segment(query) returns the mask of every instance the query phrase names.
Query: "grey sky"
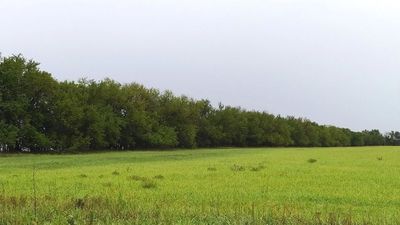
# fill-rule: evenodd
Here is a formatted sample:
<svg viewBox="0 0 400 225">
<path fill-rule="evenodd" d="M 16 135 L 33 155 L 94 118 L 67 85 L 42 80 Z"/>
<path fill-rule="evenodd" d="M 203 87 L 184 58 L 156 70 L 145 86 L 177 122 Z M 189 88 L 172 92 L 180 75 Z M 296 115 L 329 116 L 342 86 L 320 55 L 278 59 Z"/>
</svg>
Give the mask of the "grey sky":
<svg viewBox="0 0 400 225">
<path fill-rule="evenodd" d="M 392 0 L 250 0 L 188 0 L 184 1 L 170 0 L 115 1 L 92 0 L 0 0 L 0 51 L 4 56 L 20 53 L 41 63 L 41 68 L 52 73 L 59 80 L 76 80 L 81 77 L 99 79 L 110 77 L 120 82 L 136 82 L 163 90 L 167 89 L 196 98 L 208 98 L 214 104 L 221 102 L 227 105 L 241 106 L 248 109 L 264 110 L 276 114 L 305 117 L 323 124 L 330 124 L 357 130 L 378 128 L 384 131 L 400 129 L 400 2 Z"/>
</svg>

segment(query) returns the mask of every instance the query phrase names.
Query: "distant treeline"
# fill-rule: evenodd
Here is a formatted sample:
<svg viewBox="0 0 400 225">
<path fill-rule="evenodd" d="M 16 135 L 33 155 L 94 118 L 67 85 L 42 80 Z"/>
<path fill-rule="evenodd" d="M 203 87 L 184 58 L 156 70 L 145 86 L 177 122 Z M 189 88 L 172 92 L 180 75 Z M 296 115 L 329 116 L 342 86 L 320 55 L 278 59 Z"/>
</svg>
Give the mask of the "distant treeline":
<svg viewBox="0 0 400 225">
<path fill-rule="evenodd" d="M 98 82 L 87 80 L 58 82 L 48 73 L 40 70 L 36 62 L 28 60 L 19 55 L 0 59 L 0 151 L 9 152 L 32 151 L 30 152 L 111 150 L 120 149 L 181 148 L 234 146 L 238 147 L 253 146 L 300 146 L 304 147 L 335 146 L 396 145 L 400 144 L 400 132 L 393 132 L 383 135 L 377 130 L 358 132 L 331 126 L 323 126 L 305 119 L 290 117 L 275 116 L 265 112 L 247 111 L 240 108 L 220 105 L 215 109 L 208 100 L 196 100 L 183 96 L 175 96 L 168 91 L 162 93 L 135 83 L 129 84 L 121 84 L 109 79 Z"/>
</svg>

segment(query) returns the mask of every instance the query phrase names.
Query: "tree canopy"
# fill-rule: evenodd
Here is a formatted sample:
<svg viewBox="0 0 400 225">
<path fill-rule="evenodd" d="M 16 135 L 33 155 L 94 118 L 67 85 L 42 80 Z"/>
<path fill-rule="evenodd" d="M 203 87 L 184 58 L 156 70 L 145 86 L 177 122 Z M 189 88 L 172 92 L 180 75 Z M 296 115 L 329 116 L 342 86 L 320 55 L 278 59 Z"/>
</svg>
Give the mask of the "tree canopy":
<svg viewBox="0 0 400 225">
<path fill-rule="evenodd" d="M 54 79 L 50 73 L 40 70 L 36 62 L 26 59 L 20 55 L 0 58 L 0 150 L 4 152 L 19 152 L 23 151 L 38 152 L 56 151 L 61 152 L 76 151 L 166 148 L 183 148 L 237 146 L 302 146 L 306 147 L 333 146 L 396 145 L 400 144 L 400 132 L 391 132 L 385 135 L 376 130 L 357 132 L 342 128 L 320 125 L 306 119 L 290 117 L 285 118 L 264 112 L 248 111 L 238 107 L 225 106 L 213 107 L 208 100 L 197 100 L 184 96 L 176 96 L 169 91 L 161 92 L 155 89 L 150 89 L 136 83 L 122 84 L 110 79 L 98 81 L 83 79 L 75 82 L 67 81 L 60 82 Z"/>
</svg>

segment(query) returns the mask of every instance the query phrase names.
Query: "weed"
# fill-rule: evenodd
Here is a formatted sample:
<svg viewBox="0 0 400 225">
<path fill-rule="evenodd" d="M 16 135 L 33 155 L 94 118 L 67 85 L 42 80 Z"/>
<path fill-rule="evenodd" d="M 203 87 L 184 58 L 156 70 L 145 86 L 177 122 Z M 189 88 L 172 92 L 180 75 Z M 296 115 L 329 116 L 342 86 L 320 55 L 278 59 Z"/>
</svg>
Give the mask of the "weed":
<svg viewBox="0 0 400 225">
<path fill-rule="evenodd" d="M 87 223 L 88 222 L 87 224 L 91 225 L 95 224 L 96 219 L 95 214 L 92 210 L 88 216 L 87 221 L 88 219 Z"/>
<path fill-rule="evenodd" d="M 88 176 L 85 174 L 80 174 L 79 177 L 83 178 L 87 178 Z"/>
<path fill-rule="evenodd" d="M 218 170 L 214 167 L 210 167 L 206 169 L 209 171 L 214 171 Z"/>
<path fill-rule="evenodd" d="M 379 161 L 382 161 L 383 159 L 383 157 L 377 157 L 378 162 Z"/>
<path fill-rule="evenodd" d="M 118 176 L 116 175 L 120 175 L 121 174 L 117 171 L 113 171 L 112 174 L 113 175 Z"/>
<path fill-rule="evenodd" d="M 77 223 L 73 215 L 69 215 L 67 219 L 67 221 L 68 225 L 76 225 Z"/>
<path fill-rule="evenodd" d="M 143 181 L 147 179 L 147 178 L 135 175 L 133 175 L 128 178 L 131 179 L 135 181 Z"/>
<path fill-rule="evenodd" d="M 306 161 L 309 163 L 315 163 L 318 161 L 315 159 L 311 158 Z"/>
<path fill-rule="evenodd" d="M 79 198 L 75 200 L 74 204 L 76 208 L 82 209 L 85 205 L 85 200 L 83 198 Z"/>
<path fill-rule="evenodd" d="M 109 182 L 102 183 L 102 186 L 107 187 L 111 187 L 112 185 L 112 183 L 110 182 Z"/>
<path fill-rule="evenodd" d="M 234 164 L 231 168 L 231 170 L 236 172 L 241 171 L 245 171 L 245 167 L 240 165 Z"/>
<path fill-rule="evenodd" d="M 32 173 L 32 181 L 33 187 L 32 185 L 33 195 L 33 209 L 34 213 L 35 221 L 37 221 L 37 192 L 36 188 L 37 190 L 36 184 L 37 186 L 36 181 L 36 163 L 34 163 Z"/>
<path fill-rule="evenodd" d="M 156 183 L 153 181 L 149 179 L 146 179 L 142 181 L 142 185 L 141 186 L 146 189 L 156 188 L 154 187 L 156 187 Z"/>
<path fill-rule="evenodd" d="M 155 177 L 154 175 L 154 179 L 164 179 L 164 176 L 160 175 L 156 175 Z"/>
<path fill-rule="evenodd" d="M 264 166 L 257 166 L 255 167 L 250 167 L 250 171 L 256 172 L 261 170 L 265 168 Z"/>
</svg>

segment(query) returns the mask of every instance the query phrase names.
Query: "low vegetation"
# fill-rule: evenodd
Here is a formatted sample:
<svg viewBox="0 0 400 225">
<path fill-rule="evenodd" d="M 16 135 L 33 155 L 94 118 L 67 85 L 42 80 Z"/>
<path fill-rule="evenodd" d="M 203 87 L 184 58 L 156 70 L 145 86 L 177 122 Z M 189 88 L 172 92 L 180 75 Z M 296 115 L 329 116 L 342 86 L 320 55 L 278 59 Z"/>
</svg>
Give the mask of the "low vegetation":
<svg viewBox="0 0 400 225">
<path fill-rule="evenodd" d="M 316 163 L 318 161 L 315 159 L 311 158 L 307 160 L 309 163 Z"/>
<path fill-rule="evenodd" d="M 288 224 L 347 224 L 400 224 L 400 188 L 398 164 L 400 157 L 400 147 L 362 147 L 360 148 L 293 148 L 271 149 L 260 148 L 252 149 L 216 149 L 141 152 L 118 152 L 75 155 L 49 155 L 15 154 L 0 158 L 0 224 L 24 225 L 29 224 L 94 224 L 98 225 L 119 224 L 123 225 L 140 224 Z M 314 163 L 310 166 L 311 159 L 318 159 Z"/>
</svg>

